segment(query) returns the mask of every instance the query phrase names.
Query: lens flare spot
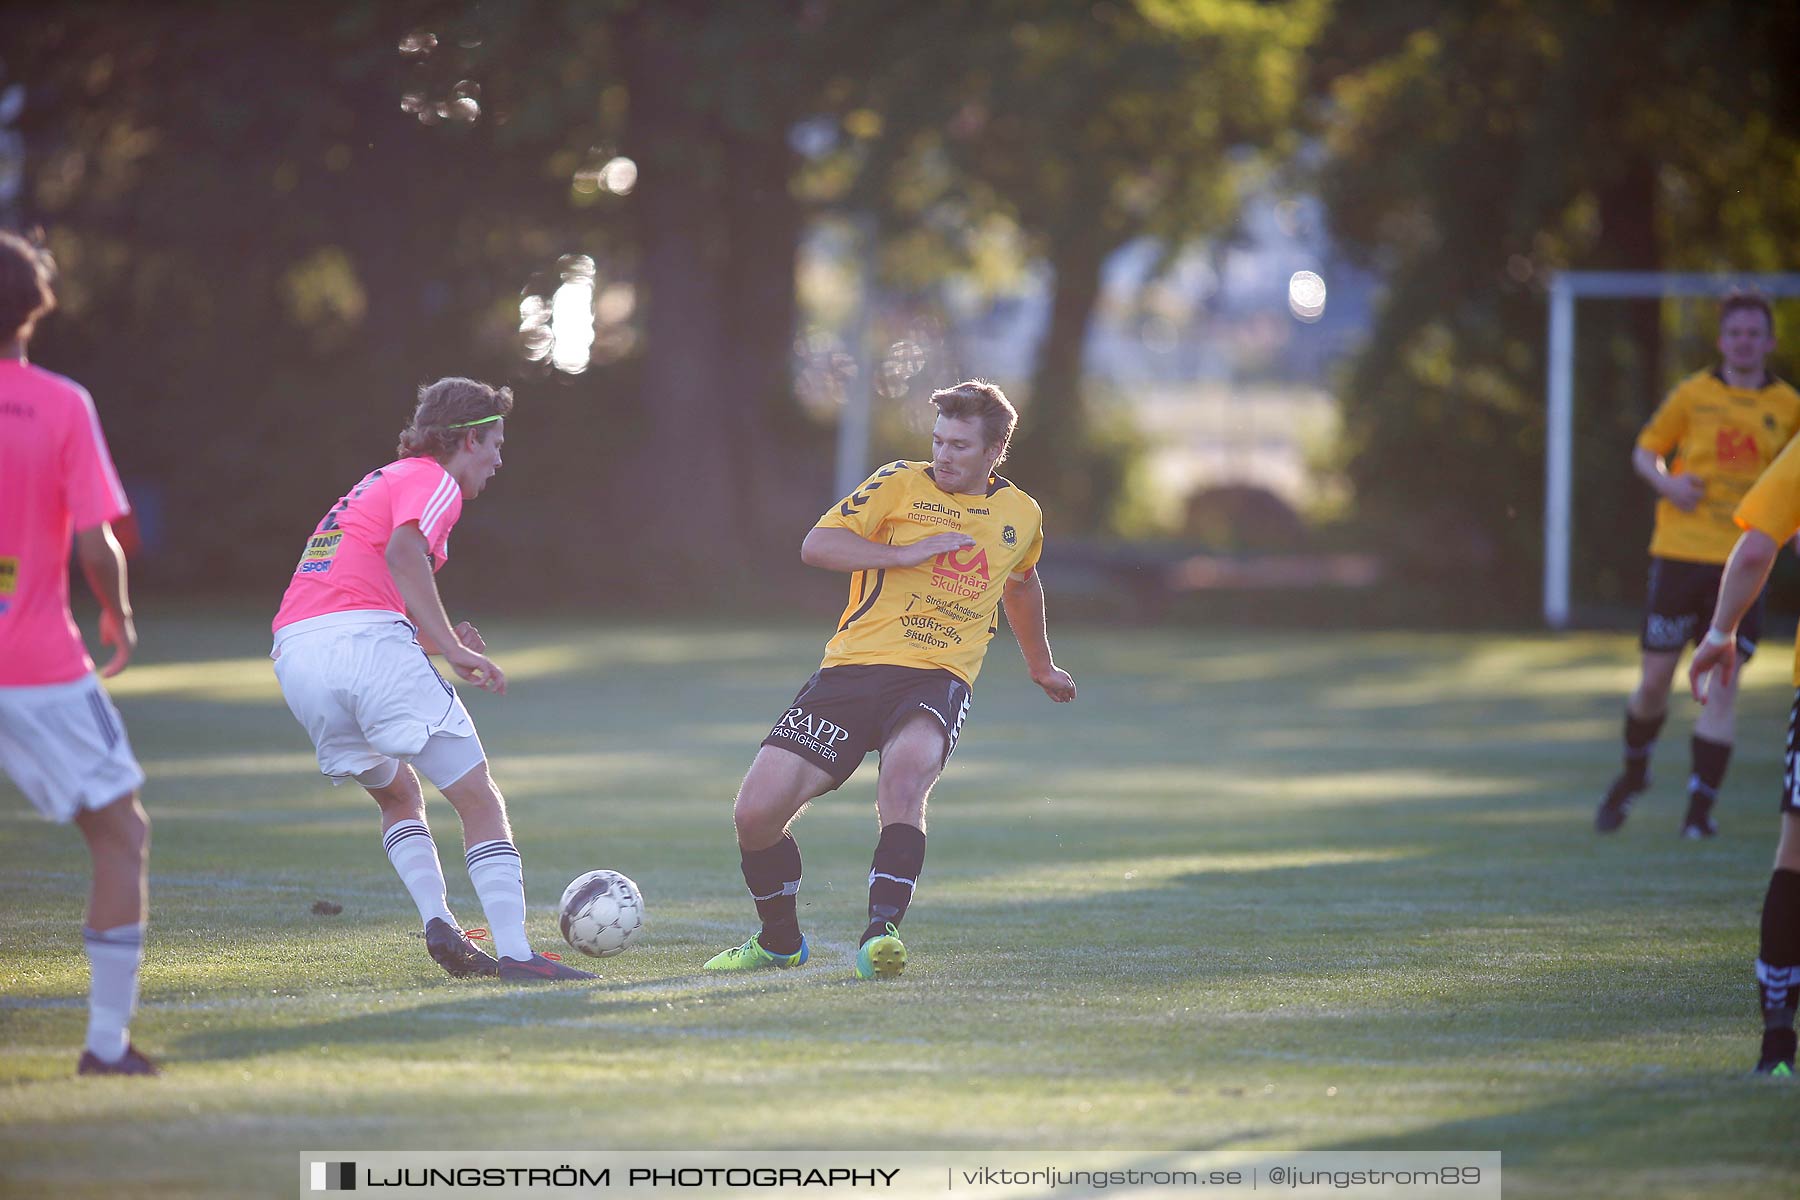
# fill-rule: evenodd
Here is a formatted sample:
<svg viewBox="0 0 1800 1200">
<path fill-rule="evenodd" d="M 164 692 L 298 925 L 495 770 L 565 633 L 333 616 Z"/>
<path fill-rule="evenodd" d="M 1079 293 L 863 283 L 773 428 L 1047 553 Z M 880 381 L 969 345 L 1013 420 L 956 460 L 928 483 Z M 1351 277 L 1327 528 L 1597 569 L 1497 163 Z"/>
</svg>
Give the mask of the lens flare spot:
<svg viewBox="0 0 1800 1200">
<path fill-rule="evenodd" d="M 1322 317 L 1326 307 L 1327 289 L 1322 277 L 1311 271 L 1302 270 L 1294 273 L 1289 280 L 1288 291 L 1288 305 L 1291 313 L 1296 319 L 1306 323 L 1314 323 Z"/>
</svg>

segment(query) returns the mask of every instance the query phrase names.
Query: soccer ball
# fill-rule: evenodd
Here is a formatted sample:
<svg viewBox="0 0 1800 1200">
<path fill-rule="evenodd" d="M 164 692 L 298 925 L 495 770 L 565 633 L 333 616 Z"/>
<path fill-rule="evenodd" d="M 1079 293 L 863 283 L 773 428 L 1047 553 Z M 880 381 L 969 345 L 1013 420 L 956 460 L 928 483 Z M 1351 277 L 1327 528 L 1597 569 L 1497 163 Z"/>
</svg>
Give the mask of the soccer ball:
<svg viewBox="0 0 1800 1200">
<path fill-rule="evenodd" d="M 614 870 L 595 870 L 582 875 L 568 885 L 560 902 L 560 928 L 570 947 L 590 956 L 606 957 L 618 954 L 631 946 L 642 928 L 644 909 L 641 893 L 632 880 Z"/>
</svg>

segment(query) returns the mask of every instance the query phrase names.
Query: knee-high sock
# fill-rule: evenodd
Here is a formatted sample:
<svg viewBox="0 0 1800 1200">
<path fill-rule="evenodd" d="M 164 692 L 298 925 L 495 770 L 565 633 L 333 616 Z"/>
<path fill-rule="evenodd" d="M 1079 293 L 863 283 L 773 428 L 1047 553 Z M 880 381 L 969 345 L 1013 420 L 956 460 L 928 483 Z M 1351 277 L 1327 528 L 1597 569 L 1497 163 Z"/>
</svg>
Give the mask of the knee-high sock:
<svg viewBox="0 0 1800 1200">
<path fill-rule="evenodd" d="M 873 858 L 869 880 L 868 925 L 862 938 L 863 943 L 883 934 L 887 924 L 900 925 L 913 896 L 925 857 L 926 835 L 922 829 L 909 824 L 895 823 L 883 827 Z"/>
<path fill-rule="evenodd" d="M 1666 718 L 1666 713 L 1650 719 L 1637 718 L 1627 709 L 1623 733 L 1624 774 L 1631 787 L 1640 789 L 1646 785 L 1648 770 L 1657 738 Z"/>
<path fill-rule="evenodd" d="M 1800 872 L 1778 868 L 1772 873 L 1762 913 L 1759 954 L 1756 966 L 1765 1028 L 1781 1029 L 1794 1027 L 1797 1000 L 1800 996 Z"/>
<path fill-rule="evenodd" d="M 516 847 L 509 840 L 492 840 L 469 846 L 466 856 L 469 876 L 482 905 L 496 950 L 503 957 L 519 960 L 529 959 L 532 953 L 524 928 L 525 906 L 522 881 L 522 863 Z"/>
<path fill-rule="evenodd" d="M 762 926 L 759 939 L 765 949 L 777 954 L 792 954 L 799 949 L 801 937 L 797 915 L 797 897 L 802 875 L 802 860 L 797 844 L 791 834 L 784 834 L 783 838 L 771 847 L 741 853 L 741 867 L 745 881 L 755 903 Z"/>
<path fill-rule="evenodd" d="M 143 953 L 144 924 L 138 923 L 99 930 L 83 927 L 83 937 L 91 972 L 86 1048 L 103 1061 L 115 1062 L 124 1055 L 129 1044 L 129 1024 L 137 1005 L 140 967 Z"/>
<path fill-rule="evenodd" d="M 386 854 L 417 907 L 422 923 L 441 918 L 454 925 L 455 921 L 447 906 L 445 880 L 437 850 L 428 828 L 422 820 L 406 819 L 396 823 L 385 832 L 383 839 Z"/>
<path fill-rule="evenodd" d="M 1691 739 L 1691 773 L 1688 787 L 1691 807 L 1698 808 L 1703 814 L 1710 811 L 1726 773 L 1733 749 L 1732 743 L 1715 741 L 1695 734 Z"/>
</svg>

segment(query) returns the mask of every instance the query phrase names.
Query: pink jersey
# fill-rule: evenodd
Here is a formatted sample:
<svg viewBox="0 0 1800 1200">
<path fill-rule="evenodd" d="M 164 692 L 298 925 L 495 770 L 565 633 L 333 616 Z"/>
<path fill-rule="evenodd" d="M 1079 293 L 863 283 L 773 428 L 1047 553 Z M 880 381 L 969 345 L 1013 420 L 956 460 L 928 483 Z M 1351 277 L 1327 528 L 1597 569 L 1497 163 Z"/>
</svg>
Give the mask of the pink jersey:
<svg viewBox="0 0 1800 1200">
<path fill-rule="evenodd" d="M 448 536 L 462 510 L 463 496 L 453 477 L 433 458 L 421 456 L 398 460 L 368 474 L 330 510 L 309 539 L 272 625 L 275 631 L 301 620 L 345 611 L 380 610 L 405 614 L 405 604 L 386 562 L 386 550 L 394 530 L 415 521 L 427 542 L 434 572 L 448 560 Z"/>
<path fill-rule="evenodd" d="M 14 359 L 0 359 L 0 687 L 53 685 L 75 681 L 94 669 L 69 608 L 69 568 L 72 534 L 123 517 L 130 509 L 112 461 L 90 395 L 74 381 Z"/>
</svg>

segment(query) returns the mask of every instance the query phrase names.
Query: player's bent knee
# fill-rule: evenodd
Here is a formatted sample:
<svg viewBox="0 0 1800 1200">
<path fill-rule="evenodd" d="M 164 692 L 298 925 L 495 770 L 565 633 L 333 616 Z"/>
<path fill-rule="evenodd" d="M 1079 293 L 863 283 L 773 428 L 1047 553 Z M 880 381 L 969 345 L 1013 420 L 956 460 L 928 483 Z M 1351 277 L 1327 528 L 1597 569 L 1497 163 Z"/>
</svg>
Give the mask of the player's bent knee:
<svg viewBox="0 0 1800 1200">
<path fill-rule="evenodd" d="M 778 840 L 781 830 L 812 798 L 796 794 L 788 790 L 751 787 L 746 780 L 746 786 L 740 790 L 733 807 L 734 823 L 743 841 L 743 835 L 770 831 L 774 834 L 767 841 Z"/>
<path fill-rule="evenodd" d="M 778 840 L 788 824 L 813 800 L 831 790 L 835 784 L 832 777 L 810 761 L 778 747 L 762 747 L 741 785 L 733 807 L 734 824 L 742 846 L 758 848 Z"/>
<path fill-rule="evenodd" d="M 465 817 L 471 813 L 489 811 L 504 812 L 504 798 L 491 776 L 486 760 L 484 758 L 460 773 L 453 781 L 436 785 L 445 798 Z"/>
</svg>

